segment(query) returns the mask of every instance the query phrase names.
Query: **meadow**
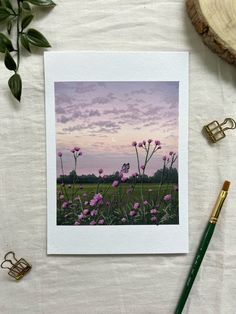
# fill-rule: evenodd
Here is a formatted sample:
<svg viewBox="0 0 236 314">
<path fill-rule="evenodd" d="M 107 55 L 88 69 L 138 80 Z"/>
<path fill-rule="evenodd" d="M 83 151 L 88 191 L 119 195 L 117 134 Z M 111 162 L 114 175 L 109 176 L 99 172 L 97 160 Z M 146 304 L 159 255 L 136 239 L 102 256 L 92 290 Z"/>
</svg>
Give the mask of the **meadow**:
<svg viewBox="0 0 236 314">
<path fill-rule="evenodd" d="M 137 172 L 129 175 L 129 163 L 123 165 L 120 171 L 115 171 L 116 175 L 112 182 L 107 183 L 103 168 L 98 170 L 97 183 L 87 183 L 85 184 L 78 182 L 77 169 L 78 160 L 82 155 L 80 148 L 76 146 L 72 151 L 74 162 L 74 176 L 70 185 L 63 182 L 63 178 L 66 178 L 63 171 L 63 161 L 61 152 L 57 153 L 60 160 L 62 173 L 60 177 L 61 183 L 57 185 L 57 225 L 75 225 L 79 226 L 86 225 L 124 225 L 157 224 L 178 224 L 179 215 L 178 208 L 178 186 L 172 182 L 169 175 L 177 158 L 176 153 L 172 152 L 162 157 L 163 161 L 163 167 L 161 171 L 161 178 L 160 182 L 152 183 L 145 183 L 144 180 L 148 163 L 157 151 L 161 149 L 160 141 L 155 141 L 149 140 L 138 144 L 135 142 L 132 143 L 137 157 Z M 144 164 L 140 164 L 138 149 L 145 149 L 146 155 Z"/>
<path fill-rule="evenodd" d="M 178 223 L 178 193 L 176 190 L 176 186 L 171 184 L 163 184 L 158 190 L 156 184 L 145 183 L 143 186 L 139 183 L 131 193 L 129 184 L 125 183 L 118 188 L 115 193 L 108 183 L 100 185 L 99 194 L 104 195 L 102 203 L 99 210 L 94 210 L 94 215 L 91 216 L 92 211 L 87 208 L 90 207 L 90 201 L 97 192 L 97 184 L 85 184 L 81 185 L 77 184 L 73 187 L 69 185 L 65 186 L 58 185 L 58 200 L 57 223 L 59 225 L 71 225 L 80 218 L 87 218 L 84 222 L 84 224 L 90 224 L 93 220 L 97 223 L 110 225 L 113 224 L 153 224 L 154 222 L 160 224 L 174 224 Z M 66 194 L 68 199 L 74 200 L 74 202 L 65 207 L 64 200 L 59 196 Z M 167 201 L 165 201 L 163 197 L 161 201 L 159 195 L 173 195 L 170 203 L 166 206 Z M 140 198 L 141 190 L 143 190 L 143 201 L 138 201 Z M 137 212 L 132 214 L 132 210 L 135 208 Z M 153 216 L 157 220 L 151 219 Z M 89 210 L 90 216 L 87 215 Z M 99 215 L 95 212 L 99 211 Z"/>
</svg>

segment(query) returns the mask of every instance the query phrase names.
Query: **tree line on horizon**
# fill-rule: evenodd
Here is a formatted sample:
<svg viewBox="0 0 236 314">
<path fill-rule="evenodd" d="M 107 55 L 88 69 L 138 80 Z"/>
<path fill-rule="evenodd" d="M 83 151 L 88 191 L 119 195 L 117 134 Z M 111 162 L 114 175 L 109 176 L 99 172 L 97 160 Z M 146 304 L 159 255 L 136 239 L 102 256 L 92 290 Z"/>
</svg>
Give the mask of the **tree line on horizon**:
<svg viewBox="0 0 236 314">
<path fill-rule="evenodd" d="M 175 168 L 170 168 L 172 169 L 165 168 L 163 173 L 163 169 L 160 169 L 155 172 L 153 176 L 149 176 L 145 174 L 137 177 L 136 180 L 137 183 L 141 183 L 141 181 L 144 183 L 161 183 L 163 180 L 163 176 L 165 179 L 165 183 L 179 184 L 178 183 L 178 170 Z M 100 176 L 96 176 L 95 174 L 79 175 L 76 174 L 75 170 L 73 170 L 68 174 L 70 175 L 60 175 L 57 179 L 57 184 L 62 184 L 60 183 L 68 184 L 72 184 L 76 182 L 80 184 L 91 183 L 97 183 L 101 182 L 101 178 Z M 109 175 L 107 175 L 102 178 L 102 182 L 105 183 L 111 183 L 113 182 L 119 178 L 119 171 L 118 171 L 113 174 Z M 129 179 L 125 182 L 129 183 L 131 183 L 134 181 L 134 177 L 129 177 Z"/>
</svg>

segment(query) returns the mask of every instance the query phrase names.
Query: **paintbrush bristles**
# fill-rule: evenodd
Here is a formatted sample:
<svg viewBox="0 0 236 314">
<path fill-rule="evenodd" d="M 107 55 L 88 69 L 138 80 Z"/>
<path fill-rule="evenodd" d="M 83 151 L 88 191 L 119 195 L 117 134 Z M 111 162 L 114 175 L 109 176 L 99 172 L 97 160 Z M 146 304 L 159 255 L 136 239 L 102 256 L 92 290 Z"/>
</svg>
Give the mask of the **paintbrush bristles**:
<svg viewBox="0 0 236 314">
<path fill-rule="evenodd" d="M 230 184 L 230 182 L 229 181 L 225 181 L 223 185 L 223 186 L 222 190 L 227 191 L 228 191 Z"/>
</svg>

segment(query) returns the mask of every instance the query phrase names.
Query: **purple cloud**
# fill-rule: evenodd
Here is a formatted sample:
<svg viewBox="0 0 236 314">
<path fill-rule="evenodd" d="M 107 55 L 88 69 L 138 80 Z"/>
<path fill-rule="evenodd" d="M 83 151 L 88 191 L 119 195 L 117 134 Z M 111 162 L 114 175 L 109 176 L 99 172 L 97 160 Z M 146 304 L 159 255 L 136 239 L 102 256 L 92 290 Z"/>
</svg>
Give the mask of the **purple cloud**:
<svg viewBox="0 0 236 314">
<path fill-rule="evenodd" d="M 71 132 L 85 130 L 94 130 L 94 133 L 101 133 L 105 132 L 112 133 L 116 133 L 122 128 L 116 122 L 108 121 L 98 121 L 96 122 L 95 122 L 83 125 L 77 125 L 72 127 L 66 128 L 63 129 L 64 132 Z M 91 131 L 90 132 L 91 134 Z"/>
<path fill-rule="evenodd" d="M 126 110 L 122 109 L 117 109 L 113 107 L 112 109 L 105 110 L 104 109 L 103 114 L 107 115 L 105 114 L 111 114 L 118 115 L 124 113 L 126 113 Z"/>
</svg>

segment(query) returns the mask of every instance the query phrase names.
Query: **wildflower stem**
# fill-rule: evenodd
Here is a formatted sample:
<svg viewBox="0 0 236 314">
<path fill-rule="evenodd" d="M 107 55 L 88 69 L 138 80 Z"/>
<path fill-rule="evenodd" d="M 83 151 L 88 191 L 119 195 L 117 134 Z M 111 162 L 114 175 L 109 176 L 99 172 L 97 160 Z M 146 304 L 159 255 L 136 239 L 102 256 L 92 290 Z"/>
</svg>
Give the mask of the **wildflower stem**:
<svg viewBox="0 0 236 314">
<path fill-rule="evenodd" d="M 96 193 L 98 193 L 100 184 L 101 182 L 101 177 L 99 177 L 97 186 L 96 191 Z"/>
<path fill-rule="evenodd" d="M 144 166 L 145 168 L 143 169 L 143 173 L 144 175 L 144 171 L 145 171 L 148 160 L 148 156 L 150 148 L 150 142 L 148 145 L 148 149 L 146 150 L 146 154 Z"/>
<path fill-rule="evenodd" d="M 136 155 L 137 159 L 138 169 L 139 174 L 141 177 L 140 165 L 138 153 L 137 147 L 135 146 Z"/>
<path fill-rule="evenodd" d="M 77 180 L 76 181 L 77 177 L 77 157 L 74 152 L 75 167 L 74 168 L 73 180 L 72 193 L 72 199 L 74 198 L 75 194 L 75 184 Z"/>
<path fill-rule="evenodd" d="M 65 175 L 64 172 L 63 164 L 62 157 L 60 157 L 61 170 L 62 172 L 63 182 L 62 183 L 64 184 Z M 65 185 L 64 187 L 63 185 L 64 189 L 64 194 L 66 195 L 67 199 L 68 201 L 69 199 L 68 194 L 67 193 Z"/>
<path fill-rule="evenodd" d="M 150 156 L 147 161 L 148 163 L 149 161 L 152 157 L 153 155 L 158 149 L 154 147 L 154 148 L 151 154 L 150 155 Z"/>
<path fill-rule="evenodd" d="M 108 192 L 112 185 L 109 185 L 108 187 L 103 194 L 105 196 L 107 192 Z"/>
<path fill-rule="evenodd" d="M 155 200 L 156 203 L 158 197 L 159 200 L 160 196 L 160 191 L 163 184 L 163 179 L 166 167 L 166 161 L 164 161 L 164 163 L 161 177 L 161 181 L 158 189 L 157 198 Z"/>
<path fill-rule="evenodd" d="M 172 157 L 172 158 L 170 166 L 168 170 L 168 172 L 165 179 L 166 181 L 167 186 L 166 187 L 164 191 L 164 196 L 167 192 L 169 187 L 169 183 L 168 180 L 170 175 L 173 168 L 173 165 L 177 158 L 177 155 L 176 158 L 174 154 Z"/>
</svg>

